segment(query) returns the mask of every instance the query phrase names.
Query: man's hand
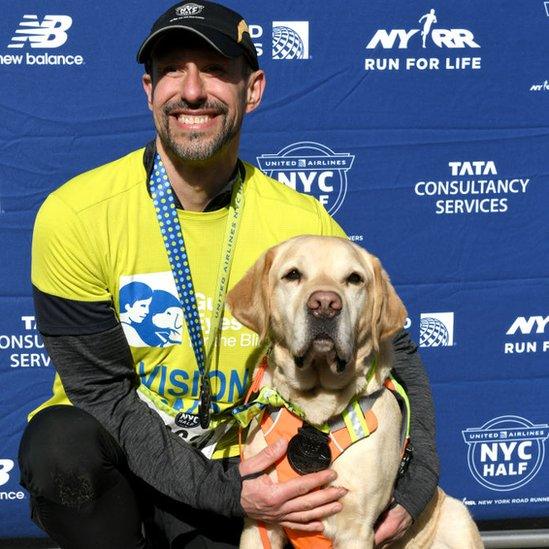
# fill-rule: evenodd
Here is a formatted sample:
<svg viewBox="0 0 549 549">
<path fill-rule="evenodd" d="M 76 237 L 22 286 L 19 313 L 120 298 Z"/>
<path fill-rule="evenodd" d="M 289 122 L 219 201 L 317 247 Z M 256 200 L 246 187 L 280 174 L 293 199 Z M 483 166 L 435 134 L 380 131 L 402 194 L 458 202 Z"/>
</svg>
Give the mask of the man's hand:
<svg viewBox="0 0 549 549">
<path fill-rule="evenodd" d="M 413 521 L 411 516 L 403 506 L 397 504 L 382 513 L 377 522 L 375 528 L 375 547 L 383 547 L 402 537 L 411 525 Z"/>
<path fill-rule="evenodd" d="M 243 480 L 241 496 L 241 504 L 248 517 L 261 521 L 274 523 L 297 530 L 306 531 L 323 531 L 323 525 L 319 520 L 341 511 L 342 505 L 337 501 L 347 493 L 346 489 L 338 487 L 320 488 L 336 478 L 336 473 L 329 469 L 296 478 L 283 483 L 274 483 L 267 474 Z M 281 439 L 253 457 L 243 461 L 239 466 L 241 477 L 267 470 L 286 454 L 287 442 Z"/>
</svg>

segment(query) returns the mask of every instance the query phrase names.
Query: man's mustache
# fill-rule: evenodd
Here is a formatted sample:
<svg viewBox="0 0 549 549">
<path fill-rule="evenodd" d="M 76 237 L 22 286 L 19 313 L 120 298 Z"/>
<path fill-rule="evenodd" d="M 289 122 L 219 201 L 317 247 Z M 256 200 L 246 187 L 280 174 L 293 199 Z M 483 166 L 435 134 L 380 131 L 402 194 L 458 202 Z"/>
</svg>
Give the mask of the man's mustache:
<svg viewBox="0 0 549 549">
<path fill-rule="evenodd" d="M 183 100 L 179 100 L 166 104 L 163 108 L 164 115 L 171 115 L 174 111 L 183 110 L 199 110 L 203 109 L 212 110 L 219 114 L 227 114 L 228 110 L 227 106 L 222 102 L 209 99 L 201 102 L 194 103 L 190 103 Z"/>
</svg>

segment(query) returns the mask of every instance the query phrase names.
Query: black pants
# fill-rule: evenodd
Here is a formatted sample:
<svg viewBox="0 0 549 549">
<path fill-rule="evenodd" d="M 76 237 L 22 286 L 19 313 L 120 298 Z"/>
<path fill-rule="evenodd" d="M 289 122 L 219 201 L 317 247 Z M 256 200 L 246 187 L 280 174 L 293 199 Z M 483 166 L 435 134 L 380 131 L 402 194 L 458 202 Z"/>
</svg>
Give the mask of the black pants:
<svg viewBox="0 0 549 549">
<path fill-rule="evenodd" d="M 193 509 L 161 494 L 133 475 L 128 469 L 122 449 L 108 432 L 90 414 L 71 406 L 52 406 L 40 412 L 31 420 L 22 437 L 19 453 L 21 484 L 31 494 L 31 514 L 33 521 L 64 549 L 158 549 L 206 548 L 225 549 L 237 547 L 242 525 L 240 521 Z"/>
</svg>

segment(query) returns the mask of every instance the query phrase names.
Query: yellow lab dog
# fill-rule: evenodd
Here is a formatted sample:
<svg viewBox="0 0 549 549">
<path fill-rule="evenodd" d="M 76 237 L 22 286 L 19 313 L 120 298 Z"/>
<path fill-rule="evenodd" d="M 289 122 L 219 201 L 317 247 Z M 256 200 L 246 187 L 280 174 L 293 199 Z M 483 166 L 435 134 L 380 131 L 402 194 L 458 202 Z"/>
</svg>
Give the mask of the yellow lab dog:
<svg viewBox="0 0 549 549">
<path fill-rule="evenodd" d="M 374 547 L 374 523 L 389 502 L 401 458 L 401 411 L 395 396 L 383 387 L 393 365 L 391 337 L 404 325 L 406 310 L 377 258 L 346 239 L 333 237 L 301 236 L 287 241 L 267 251 L 228 294 L 227 301 L 235 318 L 270 342 L 268 367 L 261 384 L 273 388 L 283 400 L 299 410 L 305 421 L 314 426 L 320 426 L 341 414 L 355 397 L 378 394 L 371 409 L 377 420 L 377 429 L 371 435 L 352 444 L 330 465 L 338 473 L 337 484 L 348 489 L 341 512 L 324 520 L 324 535 L 331 540 L 334 548 L 349 549 Z M 446 495 L 440 488 L 430 504 L 403 539 L 392 547 L 473 549 L 483 547 L 479 533 L 464 505 Z M 252 456 L 266 446 L 264 432 L 256 419 L 251 422 L 243 457 Z M 241 549 L 255 549 L 262 547 L 258 525 L 248 519 L 241 538 Z M 283 548 L 287 538 L 283 528 L 267 524 L 267 533 L 272 549 Z M 272 471 L 273 480 L 277 478 L 277 471 Z M 366 480 L 361 472 L 368 472 Z"/>
</svg>

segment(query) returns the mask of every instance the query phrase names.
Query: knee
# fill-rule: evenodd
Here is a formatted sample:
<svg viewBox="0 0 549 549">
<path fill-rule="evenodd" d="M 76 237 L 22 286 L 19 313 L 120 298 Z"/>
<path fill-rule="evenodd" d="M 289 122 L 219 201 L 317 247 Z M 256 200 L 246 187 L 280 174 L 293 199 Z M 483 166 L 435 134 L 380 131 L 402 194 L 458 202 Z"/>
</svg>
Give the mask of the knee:
<svg viewBox="0 0 549 549">
<path fill-rule="evenodd" d="M 23 435 L 19 450 L 19 462 L 21 474 L 21 483 L 33 496 L 42 496 L 52 501 L 71 506 L 79 505 L 97 498 L 103 490 L 108 475 L 117 459 L 116 453 L 112 451 L 115 443 L 95 418 L 82 410 L 71 406 L 52 406 L 41 411 L 30 421 Z"/>
</svg>

